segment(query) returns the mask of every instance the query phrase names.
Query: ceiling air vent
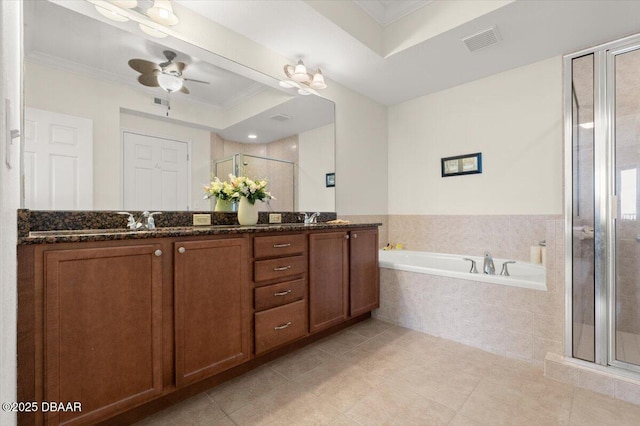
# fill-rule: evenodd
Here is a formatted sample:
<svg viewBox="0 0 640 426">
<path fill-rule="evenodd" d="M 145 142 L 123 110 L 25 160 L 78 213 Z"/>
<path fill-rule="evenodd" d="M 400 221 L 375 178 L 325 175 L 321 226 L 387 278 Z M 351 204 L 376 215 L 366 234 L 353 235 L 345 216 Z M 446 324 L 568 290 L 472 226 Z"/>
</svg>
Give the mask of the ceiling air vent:
<svg viewBox="0 0 640 426">
<path fill-rule="evenodd" d="M 271 119 L 282 122 L 283 121 L 285 121 L 291 119 L 292 117 L 285 114 L 277 114 L 269 118 L 271 118 Z"/>
<path fill-rule="evenodd" d="M 496 26 L 490 28 L 464 38 L 462 40 L 470 51 L 472 52 L 485 47 L 498 43 L 501 39 L 500 35 Z"/>
<path fill-rule="evenodd" d="M 154 105 L 163 106 L 168 106 L 168 100 L 157 97 L 154 97 L 153 99 L 153 103 Z"/>
</svg>

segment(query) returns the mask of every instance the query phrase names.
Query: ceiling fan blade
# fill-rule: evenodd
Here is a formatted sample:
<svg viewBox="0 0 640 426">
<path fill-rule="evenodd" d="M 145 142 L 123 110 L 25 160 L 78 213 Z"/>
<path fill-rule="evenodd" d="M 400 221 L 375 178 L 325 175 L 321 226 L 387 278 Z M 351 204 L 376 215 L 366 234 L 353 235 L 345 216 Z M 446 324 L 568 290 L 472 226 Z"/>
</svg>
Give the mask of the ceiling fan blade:
<svg viewBox="0 0 640 426">
<path fill-rule="evenodd" d="M 179 91 L 185 94 L 190 94 L 190 93 L 189 89 L 185 86 L 183 85 Z"/>
<path fill-rule="evenodd" d="M 187 78 L 183 78 L 183 80 L 188 81 L 200 83 L 205 84 L 210 84 L 210 82 L 199 80 Z"/>
<path fill-rule="evenodd" d="M 150 87 L 158 87 L 159 85 L 156 75 L 152 74 L 143 74 L 138 77 L 138 80 L 142 85 Z"/>
<path fill-rule="evenodd" d="M 142 74 L 151 74 L 155 69 L 159 69 L 159 67 L 156 63 L 141 59 L 132 59 L 127 62 L 131 68 Z"/>
</svg>

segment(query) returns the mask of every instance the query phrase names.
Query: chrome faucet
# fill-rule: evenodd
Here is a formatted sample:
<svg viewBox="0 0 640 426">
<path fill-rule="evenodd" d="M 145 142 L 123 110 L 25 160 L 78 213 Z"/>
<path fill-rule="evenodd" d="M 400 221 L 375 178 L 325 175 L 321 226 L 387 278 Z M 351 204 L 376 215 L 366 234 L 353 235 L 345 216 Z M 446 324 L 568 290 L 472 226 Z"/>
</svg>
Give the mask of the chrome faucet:
<svg viewBox="0 0 640 426">
<path fill-rule="evenodd" d="M 318 212 L 310 214 L 308 213 L 304 213 L 304 224 L 313 224 L 317 223 L 317 219 L 320 213 Z"/>
<path fill-rule="evenodd" d="M 505 276 L 510 276 L 510 274 L 508 270 L 508 264 L 512 264 L 517 262 L 514 261 L 505 261 L 502 266 L 502 271 L 501 269 L 500 275 Z"/>
<path fill-rule="evenodd" d="M 491 255 L 488 251 L 484 253 L 484 257 L 483 272 L 485 274 L 491 275 L 495 275 L 495 267 L 492 256 Z"/>
<path fill-rule="evenodd" d="M 127 223 L 127 227 L 131 230 L 136 230 L 143 229 L 150 230 L 156 228 L 155 224 L 154 215 L 162 214 L 159 212 L 155 212 L 151 213 L 147 211 L 144 211 L 137 221 L 133 214 L 128 212 L 116 212 L 119 214 L 124 215 L 128 215 Z"/>
</svg>

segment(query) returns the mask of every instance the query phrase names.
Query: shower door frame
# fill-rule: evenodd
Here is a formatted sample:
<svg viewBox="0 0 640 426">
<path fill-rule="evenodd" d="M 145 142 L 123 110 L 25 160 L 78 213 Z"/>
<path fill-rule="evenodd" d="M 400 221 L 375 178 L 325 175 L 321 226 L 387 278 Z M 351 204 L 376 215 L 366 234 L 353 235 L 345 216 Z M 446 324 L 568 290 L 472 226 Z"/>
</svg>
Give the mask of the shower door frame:
<svg viewBox="0 0 640 426">
<path fill-rule="evenodd" d="M 573 120 L 572 87 L 573 75 L 572 60 L 590 54 L 594 55 L 594 227 L 595 250 L 595 364 L 640 373 L 640 366 L 622 361 L 616 360 L 615 333 L 615 301 L 616 269 L 615 219 L 617 215 L 617 201 L 615 190 L 615 56 L 640 49 L 640 35 L 634 35 L 569 54 L 563 57 L 564 100 L 565 176 L 565 355 L 573 358 L 573 198 Z M 575 360 L 589 364 L 592 362 L 574 358 Z"/>
</svg>

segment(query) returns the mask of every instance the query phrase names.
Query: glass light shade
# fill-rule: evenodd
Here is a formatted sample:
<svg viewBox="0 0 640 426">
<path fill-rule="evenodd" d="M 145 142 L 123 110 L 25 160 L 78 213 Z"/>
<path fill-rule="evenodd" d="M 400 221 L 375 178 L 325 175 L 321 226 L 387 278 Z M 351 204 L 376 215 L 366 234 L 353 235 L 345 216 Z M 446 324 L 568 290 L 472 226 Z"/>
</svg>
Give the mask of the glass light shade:
<svg viewBox="0 0 640 426">
<path fill-rule="evenodd" d="M 145 33 L 150 36 L 156 38 L 164 38 L 168 36 L 166 33 L 160 31 L 148 26 L 143 24 L 139 24 L 140 29 Z"/>
<path fill-rule="evenodd" d="M 174 14 L 172 8 L 171 4 L 169 0 L 155 0 L 153 7 L 149 8 L 146 13 L 151 19 L 160 24 L 169 26 L 176 25 L 179 21 L 178 17 Z"/>
<path fill-rule="evenodd" d="M 316 73 L 313 77 L 313 79 L 311 83 L 310 82 L 310 87 L 314 89 L 325 89 L 327 86 L 324 80 L 323 74 L 322 73 L 320 69 L 318 69 Z"/>
<path fill-rule="evenodd" d="M 117 6 L 128 9 L 135 8 L 137 5 L 137 0 L 112 0 L 111 2 Z"/>
<path fill-rule="evenodd" d="M 300 86 L 297 82 L 289 80 L 280 80 L 279 83 L 280 87 L 287 88 L 300 88 Z"/>
<path fill-rule="evenodd" d="M 308 76 L 306 68 L 302 60 L 299 60 L 298 64 L 296 65 L 293 73 L 291 77 L 294 80 L 298 82 L 304 82 L 309 80 L 309 76 Z"/>
<path fill-rule="evenodd" d="M 111 20 L 119 22 L 124 22 L 129 21 L 129 18 L 128 18 L 110 10 L 100 6 L 96 5 L 95 6 L 96 10 L 103 16 Z"/>
<path fill-rule="evenodd" d="M 297 91 L 299 95 L 307 96 L 312 94 L 310 90 L 308 89 L 301 88 Z"/>
<path fill-rule="evenodd" d="M 177 76 L 170 74 L 162 73 L 157 76 L 158 83 L 162 89 L 168 92 L 173 92 L 177 91 L 181 89 L 183 84 L 183 80 Z"/>
</svg>

